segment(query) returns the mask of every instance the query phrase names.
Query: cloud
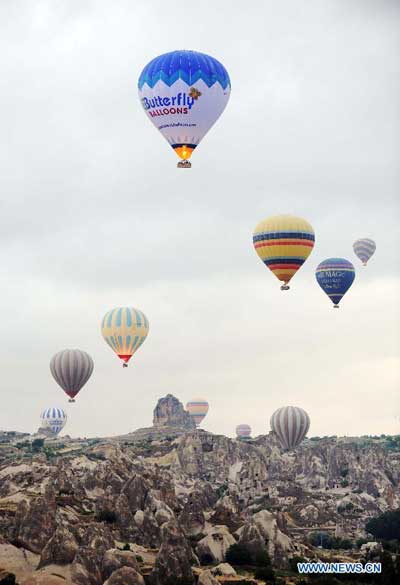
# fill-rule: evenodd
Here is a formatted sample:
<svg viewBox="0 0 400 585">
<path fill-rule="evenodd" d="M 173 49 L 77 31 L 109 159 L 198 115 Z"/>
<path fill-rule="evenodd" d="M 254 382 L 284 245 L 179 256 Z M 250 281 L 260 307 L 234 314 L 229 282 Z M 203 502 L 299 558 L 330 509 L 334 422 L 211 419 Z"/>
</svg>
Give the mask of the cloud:
<svg viewBox="0 0 400 585">
<path fill-rule="evenodd" d="M 251 8 L 221 0 L 218 14 L 210 1 L 202 2 L 201 10 L 176 2 L 120 2 L 111 8 L 108 2 L 41 2 L 23 4 L 3 3 L 0 7 L 0 122 L 3 138 L 0 142 L 0 249 L 2 305 L 2 405 L 0 427 L 34 431 L 41 409 L 55 402 L 64 406 L 66 399 L 49 375 L 49 357 L 64 347 L 81 347 L 93 355 L 96 365 L 94 376 L 69 412 L 68 433 L 84 435 L 119 434 L 150 423 L 156 399 L 170 391 L 185 401 L 193 395 L 206 395 L 212 406 L 204 425 L 212 431 L 232 434 L 238 422 L 249 422 L 257 433 L 265 432 L 272 411 L 283 403 L 297 403 L 311 412 L 313 434 L 399 432 L 394 413 L 399 412 L 399 231 L 398 114 L 399 82 L 397 72 L 397 2 L 309 2 L 300 9 L 297 3 L 254 2 Z M 147 120 L 137 99 L 136 82 L 141 69 L 153 56 L 180 46 L 203 50 L 218 57 L 230 71 L 233 91 L 226 111 L 194 155 L 191 171 L 177 171 L 175 154 Z M 317 237 L 315 250 L 293 282 L 292 290 L 285 295 L 254 253 L 251 242 L 252 229 L 263 217 L 284 211 L 304 216 L 313 224 Z M 108 308 L 128 303 L 147 313 L 151 326 L 149 337 L 126 372 L 100 337 L 99 321 Z M 357 278 L 340 311 L 332 311 L 312 274 L 320 260 L 335 255 L 347 257 L 357 265 Z M 360 268 L 351 246 L 357 237 L 374 237 L 378 250 L 367 269 Z"/>
</svg>

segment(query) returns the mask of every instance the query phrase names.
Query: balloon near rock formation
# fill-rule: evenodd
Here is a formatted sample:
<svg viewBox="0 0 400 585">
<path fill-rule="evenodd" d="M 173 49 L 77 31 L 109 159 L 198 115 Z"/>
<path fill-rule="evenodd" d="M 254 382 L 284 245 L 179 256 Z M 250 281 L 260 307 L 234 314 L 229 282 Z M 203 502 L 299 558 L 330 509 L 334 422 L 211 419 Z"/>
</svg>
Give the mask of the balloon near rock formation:
<svg viewBox="0 0 400 585">
<path fill-rule="evenodd" d="M 107 312 L 102 321 L 101 328 L 102 335 L 105 341 L 123 362 L 123 367 L 127 367 L 129 361 L 146 339 L 149 331 L 149 323 L 147 317 L 140 310 L 130 307 L 118 307 Z"/>
<path fill-rule="evenodd" d="M 242 439 L 249 438 L 251 435 L 251 431 L 252 433 L 251 427 L 247 424 L 241 424 L 236 427 L 236 433 L 237 437 Z"/>
<path fill-rule="evenodd" d="M 143 70 L 138 81 L 139 97 L 146 114 L 168 142 L 181 160 L 177 167 L 186 168 L 191 166 L 189 160 L 194 150 L 225 109 L 230 95 L 230 81 L 228 73 L 222 64 L 211 56 L 194 51 L 180 50 L 160 55 L 148 63 Z"/>
<path fill-rule="evenodd" d="M 282 283 L 281 290 L 289 290 L 288 284 L 295 274 L 303 264 L 313 250 L 315 239 L 314 231 L 309 222 L 301 218 L 290 215 L 278 215 L 266 219 L 260 222 L 256 227 L 253 234 L 253 244 L 257 254 L 263 262 Z"/>
<path fill-rule="evenodd" d="M 355 275 L 355 270 L 353 264 L 347 260 L 342 258 L 330 258 L 320 263 L 316 270 L 316 276 L 317 282 L 333 303 L 335 308 L 339 308 L 339 303 L 354 281 Z"/>
<path fill-rule="evenodd" d="M 84 351 L 77 349 L 66 349 L 59 352 L 53 356 L 50 362 L 50 369 L 54 378 L 59 385 L 70 398 L 69 402 L 75 402 L 74 398 L 89 379 L 93 372 L 94 364 L 90 355 Z"/>
<path fill-rule="evenodd" d="M 199 426 L 207 414 L 209 409 L 209 404 L 205 399 L 201 398 L 195 398 L 190 401 L 186 404 L 186 409 L 194 420 L 197 426 Z"/>
<path fill-rule="evenodd" d="M 41 428 L 46 429 L 50 429 L 53 434 L 58 434 L 64 427 L 67 421 L 67 416 L 63 409 L 56 407 L 51 407 L 46 409 L 41 413 L 40 418 L 41 424 Z"/>
<path fill-rule="evenodd" d="M 288 450 L 294 449 L 303 441 L 308 431 L 310 424 L 310 420 L 308 415 L 302 408 L 290 406 L 280 408 L 273 413 L 270 422 L 271 428 L 278 437 L 283 447 Z"/>
</svg>

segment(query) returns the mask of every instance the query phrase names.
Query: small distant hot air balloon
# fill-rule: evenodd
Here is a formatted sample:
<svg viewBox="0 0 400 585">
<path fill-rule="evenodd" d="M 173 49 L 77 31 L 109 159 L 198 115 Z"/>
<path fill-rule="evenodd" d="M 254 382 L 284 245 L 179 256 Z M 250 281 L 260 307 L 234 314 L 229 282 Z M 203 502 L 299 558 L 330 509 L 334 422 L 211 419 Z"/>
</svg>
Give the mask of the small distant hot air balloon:
<svg viewBox="0 0 400 585">
<path fill-rule="evenodd" d="M 144 109 L 150 120 L 164 136 L 181 160 L 177 167 L 186 168 L 191 166 L 189 159 L 194 150 L 225 109 L 230 95 L 230 81 L 228 73 L 222 64 L 211 56 L 194 51 L 178 50 L 158 56 L 148 63 L 143 70 L 138 81 L 139 96 Z"/>
<path fill-rule="evenodd" d="M 329 297 L 334 304 L 334 308 L 339 308 L 339 304 L 342 298 L 354 281 L 355 275 L 355 270 L 353 264 L 347 260 L 342 258 L 330 258 L 320 263 L 316 270 L 316 278 L 318 283 L 322 289 Z"/>
<path fill-rule="evenodd" d="M 296 448 L 304 439 L 308 431 L 310 424 L 310 420 L 308 415 L 302 408 L 290 406 L 280 408 L 273 413 L 270 421 L 271 429 L 275 432 L 284 448 L 288 450 Z"/>
<path fill-rule="evenodd" d="M 263 262 L 283 284 L 280 290 L 289 290 L 288 284 L 294 275 L 311 253 L 314 247 L 315 237 L 314 231 L 309 222 L 301 218 L 290 215 L 278 215 L 266 219 L 260 222 L 256 227 L 253 234 L 253 245 L 258 255 Z"/>
<path fill-rule="evenodd" d="M 50 429 L 54 434 L 58 434 L 64 427 L 67 421 L 67 416 L 63 409 L 56 407 L 51 407 L 46 409 L 41 413 L 40 418 L 41 424 L 41 428 Z"/>
<path fill-rule="evenodd" d="M 251 435 L 251 427 L 247 424 L 241 424 L 236 427 L 236 434 L 238 438 L 243 439 L 249 438 Z"/>
<path fill-rule="evenodd" d="M 365 267 L 368 261 L 374 253 L 376 249 L 376 243 L 372 239 L 366 238 L 358 239 L 353 245 L 353 249 L 356 255 L 362 262 Z"/>
<path fill-rule="evenodd" d="M 209 404 L 205 399 L 201 398 L 195 398 L 190 401 L 186 404 L 186 409 L 189 413 L 195 422 L 196 426 L 199 426 L 207 414 L 209 409 Z"/>
<path fill-rule="evenodd" d="M 93 372 L 94 364 L 90 355 L 84 351 L 77 349 L 66 349 L 59 352 L 53 356 L 50 362 L 50 370 L 55 380 L 70 398 L 69 402 L 75 402 L 74 398 L 89 379 Z"/>
<path fill-rule="evenodd" d="M 102 336 L 111 348 L 123 362 L 123 367 L 128 367 L 128 362 L 143 343 L 147 337 L 149 329 L 149 323 L 146 316 L 140 310 L 130 307 L 115 308 L 107 312 L 102 321 L 101 328 Z"/>
</svg>

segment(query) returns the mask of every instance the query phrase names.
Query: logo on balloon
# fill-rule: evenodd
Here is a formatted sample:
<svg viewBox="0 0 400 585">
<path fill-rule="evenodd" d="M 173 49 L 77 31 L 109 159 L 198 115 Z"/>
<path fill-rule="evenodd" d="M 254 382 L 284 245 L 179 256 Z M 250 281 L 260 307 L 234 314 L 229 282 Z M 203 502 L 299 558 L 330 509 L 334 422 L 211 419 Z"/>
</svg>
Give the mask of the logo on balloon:
<svg viewBox="0 0 400 585">
<path fill-rule="evenodd" d="M 188 114 L 194 104 L 202 94 L 195 87 L 191 88 L 189 93 L 180 92 L 174 96 L 168 97 L 155 96 L 152 98 L 143 97 L 141 100 L 143 107 L 149 114 L 152 117 L 167 115 L 182 114 Z"/>
</svg>

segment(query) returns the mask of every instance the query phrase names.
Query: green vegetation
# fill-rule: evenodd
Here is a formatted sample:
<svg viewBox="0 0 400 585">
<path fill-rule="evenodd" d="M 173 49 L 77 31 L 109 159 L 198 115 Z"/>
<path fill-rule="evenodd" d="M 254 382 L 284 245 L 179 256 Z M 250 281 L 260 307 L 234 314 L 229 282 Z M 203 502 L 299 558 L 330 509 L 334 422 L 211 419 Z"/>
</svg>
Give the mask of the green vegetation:
<svg viewBox="0 0 400 585">
<path fill-rule="evenodd" d="M 228 485 L 227 484 L 223 484 L 217 488 L 216 493 L 218 497 L 218 498 L 222 498 L 228 489 Z"/>
<path fill-rule="evenodd" d="M 254 554 L 244 545 L 239 543 L 237 543 L 230 546 L 226 554 L 225 558 L 227 562 L 234 566 L 245 566 L 253 569 L 255 579 L 263 580 L 272 585 L 278 585 L 274 571 L 272 567 L 271 560 L 266 550 L 261 550 Z"/>
<path fill-rule="evenodd" d="M 324 549 L 332 549 L 336 550 L 340 549 L 345 550 L 349 550 L 353 548 L 353 543 L 348 539 L 344 539 L 332 536 L 324 532 L 314 532 L 309 535 L 309 542 L 314 546 L 322 547 Z"/>
<path fill-rule="evenodd" d="M 39 438 L 32 440 L 32 451 L 34 452 L 38 452 L 43 448 L 44 444 L 44 439 Z"/>
<path fill-rule="evenodd" d="M 111 510 L 100 510 L 100 511 L 96 513 L 96 519 L 101 522 L 111 523 L 115 523 L 117 519 L 115 512 Z"/>
<path fill-rule="evenodd" d="M 393 511 L 388 511 L 375 518 L 369 520 L 366 525 L 366 531 L 371 534 L 376 538 L 384 540 L 400 540 L 400 508 Z"/>
<path fill-rule="evenodd" d="M 241 566 L 246 565 L 252 565 L 252 556 L 250 552 L 247 547 L 241 544 L 237 543 L 232 545 L 231 545 L 227 551 L 225 558 L 228 563 L 234 566 L 235 565 Z"/>
</svg>

